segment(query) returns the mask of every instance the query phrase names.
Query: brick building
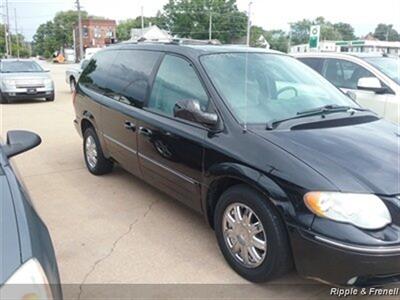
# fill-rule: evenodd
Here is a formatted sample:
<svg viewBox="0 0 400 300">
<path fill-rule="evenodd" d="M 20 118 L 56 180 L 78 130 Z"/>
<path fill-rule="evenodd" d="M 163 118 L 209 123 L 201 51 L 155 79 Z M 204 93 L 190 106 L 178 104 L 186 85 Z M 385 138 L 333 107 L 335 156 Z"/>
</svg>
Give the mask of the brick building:
<svg viewBox="0 0 400 300">
<path fill-rule="evenodd" d="M 116 39 L 116 20 L 103 19 L 89 18 L 87 19 L 83 19 L 82 21 L 83 49 L 90 48 L 100 48 L 110 44 L 114 43 Z M 76 25 L 75 30 L 75 38 L 77 51 L 79 51 L 79 32 L 78 25 Z"/>
</svg>

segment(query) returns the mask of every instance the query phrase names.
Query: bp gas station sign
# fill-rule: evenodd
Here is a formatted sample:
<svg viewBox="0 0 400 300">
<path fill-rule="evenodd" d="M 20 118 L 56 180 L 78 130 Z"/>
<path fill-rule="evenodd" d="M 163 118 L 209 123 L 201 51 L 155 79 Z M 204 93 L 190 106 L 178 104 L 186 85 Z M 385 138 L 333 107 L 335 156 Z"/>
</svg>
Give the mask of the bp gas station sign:
<svg viewBox="0 0 400 300">
<path fill-rule="evenodd" d="M 318 25 L 314 25 L 310 27 L 310 31 L 309 46 L 310 49 L 317 49 L 319 44 L 320 34 L 320 26 Z"/>
</svg>

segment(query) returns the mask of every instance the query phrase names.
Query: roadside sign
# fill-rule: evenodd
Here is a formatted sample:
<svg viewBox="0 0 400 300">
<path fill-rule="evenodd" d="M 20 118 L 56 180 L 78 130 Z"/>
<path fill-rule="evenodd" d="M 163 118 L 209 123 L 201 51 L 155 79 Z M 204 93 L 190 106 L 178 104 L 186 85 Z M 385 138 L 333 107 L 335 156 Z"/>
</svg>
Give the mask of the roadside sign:
<svg viewBox="0 0 400 300">
<path fill-rule="evenodd" d="M 310 49 L 314 49 L 318 48 L 320 36 L 320 26 L 318 25 L 314 25 L 310 27 L 310 32 L 309 45 Z"/>
</svg>

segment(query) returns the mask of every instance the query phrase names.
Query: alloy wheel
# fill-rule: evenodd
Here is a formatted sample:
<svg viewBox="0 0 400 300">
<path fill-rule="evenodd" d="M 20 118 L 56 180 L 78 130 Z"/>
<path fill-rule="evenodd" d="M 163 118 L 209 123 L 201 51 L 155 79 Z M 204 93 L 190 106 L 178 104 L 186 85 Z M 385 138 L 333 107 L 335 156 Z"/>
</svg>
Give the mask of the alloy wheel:
<svg viewBox="0 0 400 300">
<path fill-rule="evenodd" d="M 89 135 L 86 140 L 85 144 L 86 156 L 87 161 L 90 167 L 93 169 L 96 167 L 98 159 L 97 147 L 94 138 L 90 135 Z"/>
<path fill-rule="evenodd" d="M 267 237 L 263 226 L 259 218 L 251 208 L 241 203 L 233 203 L 227 207 L 224 213 L 222 227 L 225 242 L 232 256 L 242 265 L 247 268 L 255 268 L 261 265 L 265 259 L 267 252 Z"/>
</svg>

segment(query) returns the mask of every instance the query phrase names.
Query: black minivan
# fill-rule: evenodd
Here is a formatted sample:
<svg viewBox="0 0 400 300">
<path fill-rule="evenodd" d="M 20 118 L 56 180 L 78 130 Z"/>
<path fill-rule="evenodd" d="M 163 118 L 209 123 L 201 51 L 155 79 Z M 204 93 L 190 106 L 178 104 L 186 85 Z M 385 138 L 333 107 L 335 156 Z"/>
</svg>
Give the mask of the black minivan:
<svg viewBox="0 0 400 300">
<path fill-rule="evenodd" d="M 203 214 L 216 233 L 220 248 L 230 266 L 243 277 L 253 282 L 263 282 L 282 275 L 294 266 L 301 275 L 334 284 L 345 285 L 374 285 L 400 281 L 400 211 L 399 132 L 395 125 L 381 119 L 369 110 L 363 109 L 319 75 L 295 59 L 281 53 L 237 46 L 195 45 L 188 42 L 154 43 L 142 42 L 115 45 L 96 53 L 82 73 L 74 96 L 75 126 L 83 138 L 84 157 L 89 171 L 96 175 L 107 174 L 116 162 L 133 174 Z"/>
</svg>

